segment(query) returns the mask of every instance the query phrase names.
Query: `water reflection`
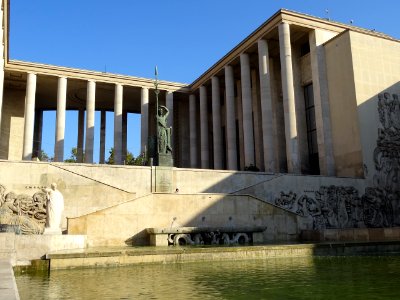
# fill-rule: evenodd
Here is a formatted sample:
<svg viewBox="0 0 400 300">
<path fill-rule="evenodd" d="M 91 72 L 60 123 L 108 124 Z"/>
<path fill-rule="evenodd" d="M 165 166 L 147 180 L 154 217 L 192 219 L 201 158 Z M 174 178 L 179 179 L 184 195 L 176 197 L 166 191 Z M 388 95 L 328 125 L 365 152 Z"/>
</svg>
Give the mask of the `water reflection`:
<svg viewBox="0 0 400 300">
<path fill-rule="evenodd" d="M 195 263 L 155 265 L 144 265 L 127 267 L 53 271 L 50 275 L 18 276 L 17 281 L 21 299 L 212 299 L 394 299 L 398 298 L 400 282 L 400 256 L 388 257 L 335 257 L 313 258 L 286 258 L 229 262 Z"/>
</svg>

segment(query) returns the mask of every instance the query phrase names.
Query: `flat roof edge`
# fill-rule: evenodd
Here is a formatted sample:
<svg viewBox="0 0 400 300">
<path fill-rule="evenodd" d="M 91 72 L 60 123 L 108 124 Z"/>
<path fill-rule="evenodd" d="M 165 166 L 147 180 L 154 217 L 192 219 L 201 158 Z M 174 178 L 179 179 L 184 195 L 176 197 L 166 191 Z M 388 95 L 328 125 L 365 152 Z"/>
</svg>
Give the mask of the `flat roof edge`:
<svg viewBox="0 0 400 300">
<path fill-rule="evenodd" d="M 205 77 L 210 77 L 217 72 L 215 69 L 224 65 L 228 65 L 233 60 L 232 56 L 236 56 L 244 51 L 245 45 L 251 41 L 259 39 L 263 35 L 267 34 L 280 21 L 285 21 L 285 15 L 294 17 L 330 26 L 333 30 L 336 26 L 338 32 L 350 30 L 360 33 L 374 36 L 378 38 L 382 38 L 400 42 L 399 40 L 383 33 L 355 26 L 318 17 L 281 8 L 252 32 L 230 51 L 215 63 L 189 85 L 192 92 L 201 86 Z"/>
<path fill-rule="evenodd" d="M 5 63 L 4 71 L 19 72 L 30 72 L 44 75 L 64 77 L 63 76 L 70 78 L 85 80 L 90 80 L 107 83 L 120 83 L 124 85 L 139 86 L 150 88 L 154 88 L 154 79 L 125 75 L 103 72 L 58 66 L 39 63 L 21 61 L 19 60 L 10 60 Z M 188 84 L 161 80 L 159 82 L 159 88 L 165 90 L 172 91 L 189 92 Z"/>
</svg>

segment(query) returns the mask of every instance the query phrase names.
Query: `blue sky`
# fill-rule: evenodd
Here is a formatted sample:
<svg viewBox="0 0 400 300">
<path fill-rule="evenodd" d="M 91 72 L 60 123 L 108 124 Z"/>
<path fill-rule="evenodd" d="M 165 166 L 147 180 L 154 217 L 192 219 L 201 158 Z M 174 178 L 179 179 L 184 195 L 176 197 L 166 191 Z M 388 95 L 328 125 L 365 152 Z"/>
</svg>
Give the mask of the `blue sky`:
<svg viewBox="0 0 400 300">
<path fill-rule="evenodd" d="M 279 9 L 284 8 L 345 23 L 353 21 L 353 25 L 383 32 L 400 39 L 400 1 L 396 0 L 251 0 L 247 1 L 231 0 L 135 0 L 117 0 L 113 1 L 97 0 L 66 0 L 62 1 L 46 0 L 11 0 L 10 53 L 10 58 L 48 64 L 151 78 L 154 76 L 154 66 L 158 65 L 160 79 L 185 83 L 191 83 L 205 71 Z M 140 115 L 130 115 L 128 122 L 128 148 L 135 156 L 139 154 L 140 132 Z M 54 113 L 45 113 L 45 119 L 43 137 L 43 149 L 51 156 L 54 151 Z M 67 115 L 68 131 L 65 142 L 65 158 L 69 156 L 70 150 L 76 143 L 76 113 L 72 112 Z M 108 112 L 106 149 L 112 147 L 113 114 Z M 95 137 L 95 146 L 98 150 L 99 133 L 97 129 Z M 96 114 L 96 127 L 99 128 L 99 114 Z M 98 161 L 98 151 L 95 152 L 95 161 Z"/>
</svg>

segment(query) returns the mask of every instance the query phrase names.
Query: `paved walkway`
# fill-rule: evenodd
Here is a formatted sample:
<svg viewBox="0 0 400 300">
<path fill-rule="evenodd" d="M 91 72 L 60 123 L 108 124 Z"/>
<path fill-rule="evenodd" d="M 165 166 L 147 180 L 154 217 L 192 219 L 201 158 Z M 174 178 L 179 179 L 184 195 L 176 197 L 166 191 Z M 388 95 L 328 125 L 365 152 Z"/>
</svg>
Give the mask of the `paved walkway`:
<svg viewBox="0 0 400 300">
<path fill-rule="evenodd" d="M 17 288 L 13 271 L 12 266 L 9 260 L 4 259 L 0 259 L 0 300 L 18 300 L 20 299 Z"/>
</svg>

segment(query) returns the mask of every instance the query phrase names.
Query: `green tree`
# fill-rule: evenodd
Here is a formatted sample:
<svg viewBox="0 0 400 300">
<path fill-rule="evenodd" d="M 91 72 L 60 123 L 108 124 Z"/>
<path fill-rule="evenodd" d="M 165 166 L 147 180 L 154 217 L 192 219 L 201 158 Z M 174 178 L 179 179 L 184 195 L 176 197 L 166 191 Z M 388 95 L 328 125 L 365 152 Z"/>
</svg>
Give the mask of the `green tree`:
<svg viewBox="0 0 400 300">
<path fill-rule="evenodd" d="M 64 162 L 72 163 L 76 163 L 77 162 L 78 152 L 77 147 L 73 147 L 71 150 L 71 154 L 70 158 L 64 160 Z M 83 154 L 83 159 L 84 157 L 84 152 Z"/>
<path fill-rule="evenodd" d="M 127 151 L 126 159 L 125 160 L 124 164 L 127 165 L 144 165 L 145 158 L 143 156 L 139 156 L 135 158 L 131 152 Z M 108 164 L 115 164 L 114 155 L 114 148 L 112 147 L 109 152 L 109 156 L 105 163 Z"/>
<path fill-rule="evenodd" d="M 47 162 L 51 162 L 55 159 L 54 158 L 49 156 L 45 151 L 41 150 L 38 156 L 38 158 L 40 161 Z"/>
<path fill-rule="evenodd" d="M 109 151 L 109 156 L 107 160 L 105 162 L 106 164 L 110 164 L 113 165 L 115 161 L 114 160 L 114 148 L 112 147 Z"/>
</svg>

